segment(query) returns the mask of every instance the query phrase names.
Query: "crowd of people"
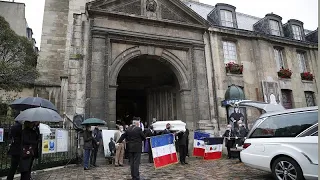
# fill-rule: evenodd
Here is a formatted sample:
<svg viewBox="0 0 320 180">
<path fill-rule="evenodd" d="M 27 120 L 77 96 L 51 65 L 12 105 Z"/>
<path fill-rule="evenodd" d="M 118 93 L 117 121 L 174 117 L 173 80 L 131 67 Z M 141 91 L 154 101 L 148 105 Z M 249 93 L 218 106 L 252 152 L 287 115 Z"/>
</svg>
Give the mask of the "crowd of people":
<svg viewBox="0 0 320 180">
<path fill-rule="evenodd" d="M 153 159 L 150 138 L 153 136 L 172 133 L 176 136 L 176 148 L 179 153 L 180 157 L 180 163 L 183 165 L 188 164 L 186 161 L 186 157 L 188 154 L 189 130 L 175 132 L 171 131 L 171 125 L 168 123 L 163 131 L 158 132 L 154 131 L 153 126 L 143 126 L 139 117 L 132 119 L 132 124 L 129 126 L 125 126 L 125 128 L 121 125 L 116 126 L 117 130 L 114 135 L 115 136 L 110 138 L 109 149 L 111 153 L 114 157 L 114 164 L 116 167 L 123 166 L 124 162 L 124 158 L 128 157 L 130 165 L 132 179 L 140 179 L 139 168 L 141 156 L 141 152 L 148 152 L 149 159 L 149 163 L 153 163 Z M 90 164 L 93 166 L 98 166 L 95 164 L 96 158 L 96 152 L 99 147 L 101 139 L 101 132 L 99 133 L 98 127 L 95 127 L 96 132 L 91 133 L 91 127 L 87 126 L 84 132 L 84 170 L 89 170 L 90 151 L 92 150 Z"/>
<path fill-rule="evenodd" d="M 21 174 L 21 180 L 31 180 L 31 175 L 32 167 L 34 159 L 39 158 L 39 154 L 40 134 L 39 126 L 40 122 L 33 122 L 25 121 L 23 125 L 21 122 L 16 121 L 14 125 L 11 128 L 9 135 L 10 141 L 8 153 L 11 157 L 11 165 L 7 176 L 7 180 L 13 180 L 15 174 L 18 168 Z"/>
</svg>

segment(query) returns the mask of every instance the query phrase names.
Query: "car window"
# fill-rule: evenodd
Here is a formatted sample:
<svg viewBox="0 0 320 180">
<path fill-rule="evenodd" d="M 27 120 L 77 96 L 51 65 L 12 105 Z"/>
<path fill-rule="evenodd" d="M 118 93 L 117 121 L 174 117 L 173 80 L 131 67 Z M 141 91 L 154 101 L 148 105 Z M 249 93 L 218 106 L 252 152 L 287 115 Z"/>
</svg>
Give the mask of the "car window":
<svg viewBox="0 0 320 180">
<path fill-rule="evenodd" d="M 295 113 L 272 116 L 268 118 L 259 125 L 254 131 L 250 137 L 251 138 L 284 137 L 295 137 L 306 129 L 318 122 L 318 112 L 304 112 L 302 113 Z"/>
</svg>

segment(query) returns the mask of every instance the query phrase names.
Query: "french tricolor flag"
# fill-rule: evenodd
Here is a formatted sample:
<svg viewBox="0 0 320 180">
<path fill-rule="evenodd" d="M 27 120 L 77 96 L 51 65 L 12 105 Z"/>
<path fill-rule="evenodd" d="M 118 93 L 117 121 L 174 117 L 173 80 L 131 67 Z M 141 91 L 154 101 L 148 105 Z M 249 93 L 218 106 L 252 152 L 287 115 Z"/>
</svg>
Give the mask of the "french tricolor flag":
<svg viewBox="0 0 320 180">
<path fill-rule="evenodd" d="M 204 155 L 205 149 L 204 138 L 210 137 L 210 134 L 202 132 L 195 131 L 194 134 L 194 143 L 193 156 L 198 156 L 203 157 Z"/>
<path fill-rule="evenodd" d="M 222 157 L 222 153 L 223 139 L 222 137 L 209 137 L 211 138 L 206 138 L 204 139 L 205 145 L 204 161 L 205 160 L 209 160 L 220 159 Z"/>
<path fill-rule="evenodd" d="M 174 143 L 174 135 L 172 134 L 163 134 L 165 135 L 155 136 L 151 137 L 151 144 L 154 163 L 155 168 L 163 167 L 169 165 L 173 164 L 178 163 L 178 160 L 176 150 Z"/>
</svg>

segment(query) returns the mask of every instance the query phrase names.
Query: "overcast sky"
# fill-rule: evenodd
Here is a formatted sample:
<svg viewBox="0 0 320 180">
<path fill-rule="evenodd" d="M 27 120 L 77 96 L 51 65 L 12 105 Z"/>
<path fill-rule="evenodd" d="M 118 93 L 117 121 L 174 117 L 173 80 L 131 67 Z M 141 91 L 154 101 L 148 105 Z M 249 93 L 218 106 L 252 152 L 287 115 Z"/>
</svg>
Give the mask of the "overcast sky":
<svg viewBox="0 0 320 180">
<path fill-rule="evenodd" d="M 217 3 L 225 3 L 230 4 L 236 7 L 236 11 L 239 12 L 262 18 L 268 13 L 272 12 L 279 15 L 283 18 L 282 23 L 286 23 L 290 19 L 296 19 L 304 22 L 304 28 L 310 30 L 315 30 L 318 26 L 318 0 L 200 0 L 200 2 L 207 4 L 214 5 Z M 34 34 L 34 38 L 36 39 L 38 48 L 40 46 L 42 27 L 44 4 L 45 0 L 15 0 L 15 2 L 20 2 L 25 3 L 26 7 L 26 17 L 29 27 L 33 29 Z M 11 0 L 4 0 L 9 1 Z"/>
</svg>

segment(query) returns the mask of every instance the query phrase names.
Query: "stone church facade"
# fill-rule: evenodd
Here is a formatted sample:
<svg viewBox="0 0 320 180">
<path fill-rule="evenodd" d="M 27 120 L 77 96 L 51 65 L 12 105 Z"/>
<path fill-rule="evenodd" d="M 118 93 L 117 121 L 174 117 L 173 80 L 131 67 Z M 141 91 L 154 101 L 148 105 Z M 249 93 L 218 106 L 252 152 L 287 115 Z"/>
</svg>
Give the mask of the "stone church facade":
<svg viewBox="0 0 320 180">
<path fill-rule="evenodd" d="M 34 94 L 48 99 L 55 103 L 61 114 L 65 114 L 71 121 L 77 113 L 86 117 L 94 117 L 106 120 L 109 128 L 114 128 L 117 119 L 129 116 L 139 116 L 145 121 L 149 122 L 154 118 L 161 120 L 180 119 L 187 123 L 187 127 L 192 130 L 199 129 L 205 129 L 216 133 L 226 125 L 227 111 L 221 104 L 229 86 L 234 85 L 241 87 L 247 99 L 265 101 L 269 101 L 263 95 L 267 93 L 262 82 L 276 83 L 276 90 L 281 95 L 281 89 L 290 90 L 294 97 L 294 107 L 306 107 L 304 91 L 312 92 L 316 99 L 318 90 L 315 83 L 302 81 L 299 73 L 293 73 L 291 80 L 277 78 L 277 65 L 274 61 L 273 47 L 280 47 L 284 48 L 286 60 L 284 64 L 293 71 L 300 69 L 293 60 L 294 52 L 300 50 L 307 53 L 308 65 L 305 67 L 317 77 L 317 42 L 313 42 L 312 32 L 303 38 L 308 41 L 295 41 L 287 38 L 283 29 L 281 37 L 272 37 L 265 35 L 252 25 L 262 20 L 234 12 L 235 8 L 229 5 L 222 4 L 215 6 L 211 6 L 192 1 L 164 0 L 98 0 L 94 1 L 84 0 L 46 0 L 40 56 L 38 62 L 38 66 L 41 76 L 37 81 Z M 229 51 L 224 51 L 224 41 L 231 42 L 231 46 L 236 47 L 236 62 L 243 65 L 243 73 L 236 75 L 227 73 L 225 69 L 225 60 Z M 233 18 L 232 27 L 223 27 L 227 24 L 220 22 L 221 15 L 220 10 L 229 10 Z M 246 109 L 249 123 L 260 114 L 256 110 Z"/>
</svg>

